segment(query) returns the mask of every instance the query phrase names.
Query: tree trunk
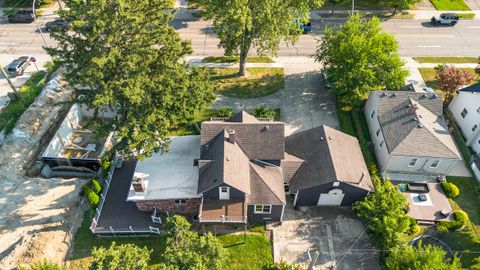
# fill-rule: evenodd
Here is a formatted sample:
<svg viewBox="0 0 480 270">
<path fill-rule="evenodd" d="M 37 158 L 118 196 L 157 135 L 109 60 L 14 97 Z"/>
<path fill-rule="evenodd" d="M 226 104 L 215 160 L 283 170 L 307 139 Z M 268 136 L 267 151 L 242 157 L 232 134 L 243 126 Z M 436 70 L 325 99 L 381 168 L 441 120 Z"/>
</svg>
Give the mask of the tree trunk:
<svg viewBox="0 0 480 270">
<path fill-rule="evenodd" d="M 241 77 L 246 75 L 246 61 L 248 53 L 248 52 L 241 51 L 239 59 L 239 71 L 238 76 L 240 76 Z"/>
<path fill-rule="evenodd" d="M 392 17 L 396 15 L 397 11 L 397 7 L 395 7 L 393 13 L 392 12 Z"/>
<path fill-rule="evenodd" d="M 336 4 L 337 3 L 333 3 L 330 14 L 331 15 L 335 14 L 334 13 L 335 8 Z"/>
</svg>

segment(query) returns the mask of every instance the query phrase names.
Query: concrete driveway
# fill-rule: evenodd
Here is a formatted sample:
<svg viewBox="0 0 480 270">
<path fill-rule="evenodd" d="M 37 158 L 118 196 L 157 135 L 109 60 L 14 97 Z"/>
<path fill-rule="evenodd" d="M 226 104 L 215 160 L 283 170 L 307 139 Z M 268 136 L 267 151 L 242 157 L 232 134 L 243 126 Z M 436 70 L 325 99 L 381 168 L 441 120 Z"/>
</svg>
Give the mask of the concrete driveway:
<svg viewBox="0 0 480 270">
<path fill-rule="evenodd" d="M 339 125 L 332 96 L 326 91 L 321 78 L 321 65 L 314 62 L 313 58 L 301 57 L 285 57 L 276 59 L 276 63 L 280 63 L 284 66 L 285 74 L 285 88 L 274 94 L 265 97 L 250 99 L 239 99 L 220 96 L 213 107 L 230 106 L 235 111 L 243 110 L 252 111 L 258 105 L 263 105 L 274 108 L 281 108 L 281 121 L 286 122 L 286 136 L 296 132 L 312 128 L 324 124 L 338 129 Z"/>
<path fill-rule="evenodd" d="M 290 203 L 285 209 L 284 220 L 281 226 L 273 227 L 273 235 L 274 257 L 275 261 L 279 261 L 282 259 L 291 263 L 296 263 L 308 265 L 309 259 L 308 250 L 313 258 L 315 250 L 321 253 L 315 265 L 315 269 L 333 269 L 344 270 L 342 269 L 373 270 L 380 269 L 378 262 L 378 253 L 364 230 L 363 223 L 356 217 L 350 208 L 338 207 L 310 207 L 295 211 Z"/>
</svg>

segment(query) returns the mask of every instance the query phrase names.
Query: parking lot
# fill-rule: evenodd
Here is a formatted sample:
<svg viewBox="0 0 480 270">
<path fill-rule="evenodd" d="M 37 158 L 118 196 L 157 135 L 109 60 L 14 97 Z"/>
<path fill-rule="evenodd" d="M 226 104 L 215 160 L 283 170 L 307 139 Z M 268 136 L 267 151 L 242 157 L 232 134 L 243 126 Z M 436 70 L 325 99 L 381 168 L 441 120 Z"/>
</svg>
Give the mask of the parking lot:
<svg viewBox="0 0 480 270">
<path fill-rule="evenodd" d="M 284 216 L 284 220 L 281 226 L 273 227 L 274 255 L 275 261 L 285 260 L 291 263 L 296 263 L 308 265 L 310 261 L 309 255 L 314 258 L 314 254 L 317 250 L 320 254 L 315 265 L 315 269 L 336 269 L 340 270 L 355 269 L 365 269 L 371 270 L 380 269 L 378 262 L 378 253 L 364 230 L 363 223 L 356 217 L 350 208 L 340 207 L 311 207 L 305 208 L 295 211 L 291 205 L 287 205 Z"/>
</svg>

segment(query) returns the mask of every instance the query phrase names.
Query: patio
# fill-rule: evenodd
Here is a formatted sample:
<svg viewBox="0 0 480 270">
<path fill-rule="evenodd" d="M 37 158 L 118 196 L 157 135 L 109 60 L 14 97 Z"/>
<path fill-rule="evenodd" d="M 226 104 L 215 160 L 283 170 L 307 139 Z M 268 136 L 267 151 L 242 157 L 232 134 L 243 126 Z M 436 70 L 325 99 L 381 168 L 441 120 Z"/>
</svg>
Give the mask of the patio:
<svg viewBox="0 0 480 270">
<path fill-rule="evenodd" d="M 401 188 L 402 194 L 404 194 L 409 204 L 409 210 L 407 214 L 417 220 L 421 224 L 428 225 L 432 225 L 436 222 L 444 220 L 452 220 L 452 208 L 439 183 L 416 183 L 416 185 L 406 189 Z M 391 181 L 395 184 L 405 184 L 405 182 Z"/>
<path fill-rule="evenodd" d="M 246 209 L 245 202 L 241 201 L 231 201 L 207 200 L 202 203 L 199 213 L 199 222 L 222 223 L 246 223 Z"/>
</svg>

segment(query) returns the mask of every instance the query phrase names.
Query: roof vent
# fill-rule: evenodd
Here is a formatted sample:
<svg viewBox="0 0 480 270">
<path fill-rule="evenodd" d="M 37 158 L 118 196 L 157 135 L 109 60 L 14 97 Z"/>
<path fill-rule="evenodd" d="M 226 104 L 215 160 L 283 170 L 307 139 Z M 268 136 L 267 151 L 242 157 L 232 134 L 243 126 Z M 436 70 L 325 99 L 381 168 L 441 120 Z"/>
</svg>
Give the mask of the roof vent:
<svg viewBox="0 0 480 270">
<path fill-rule="evenodd" d="M 229 129 L 228 132 L 229 137 L 228 140 L 231 143 L 235 143 L 235 130 L 231 129 Z"/>
<path fill-rule="evenodd" d="M 264 127 L 265 132 L 266 131 L 270 130 L 270 125 L 269 127 L 268 125 Z"/>
<path fill-rule="evenodd" d="M 423 94 L 422 96 L 423 98 L 427 98 L 427 94 Z"/>
<path fill-rule="evenodd" d="M 415 117 L 413 117 L 412 119 L 413 121 L 417 121 L 419 120 Z"/>
<path fill-rule="evenodd" d="M 435 93 L 433 96 L 433 98 L 438 98 L 438 94 Z"/>
<path fill-rule="evenodd" d="M 230 161 L 230 159 L 227 155 L 226 160 L 229 161 Z"/>
<path fill-rule="evenodd" d="M 397 93 L 393 93 L 392 96 L 395 97 L 397 96 Z"/>
<path fill-rule="evenodd" d="M 386 92 L 382 91 L 380 95 L 380 97 L 383 97 L 387 95 Z"/>
<path fill-rule="evenodd" d="M 327 137 L 329 138 L 327 139 L 332 140 L 332 137 L 330 136 Z"/>
<path fill-rule="evenodd" d="M 424 126 L 422 124 L 418 124 L 417 126 L 418 128 L 422 128 Z"/>
<path fill-rule="evenodd" d="M 324 138 L 323 136 L 319 138 L 321 139 L 319 140 L 322 140 L 323 142 Z"/>
</svg>

